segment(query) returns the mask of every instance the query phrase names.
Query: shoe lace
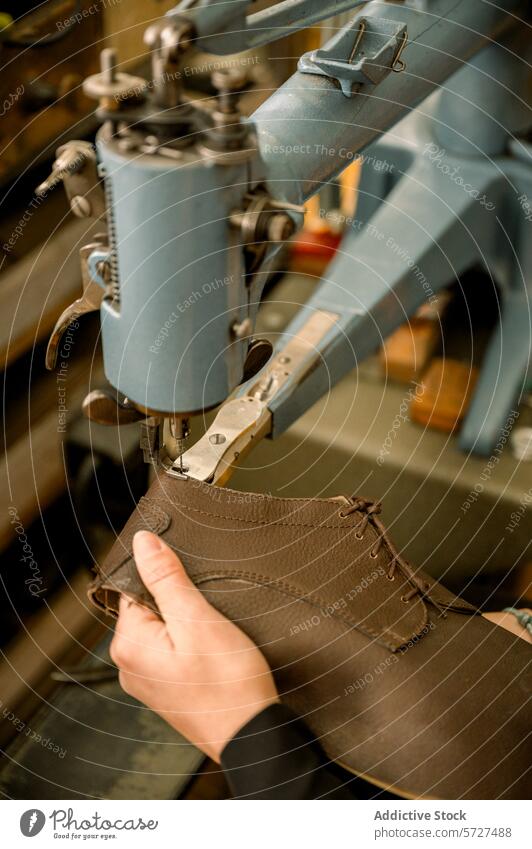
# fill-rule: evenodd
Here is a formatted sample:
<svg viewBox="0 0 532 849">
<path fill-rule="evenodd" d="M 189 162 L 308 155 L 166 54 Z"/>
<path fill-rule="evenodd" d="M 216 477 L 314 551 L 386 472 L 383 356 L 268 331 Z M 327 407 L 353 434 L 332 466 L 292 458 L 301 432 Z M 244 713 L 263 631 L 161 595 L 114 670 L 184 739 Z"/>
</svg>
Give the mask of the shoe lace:
<svg viewBox="0 0 532 849">
<path fill-rule="evenodd" d="M 386 545 L 391 555 L 390 565 L 387 574 L 389 580 L 394 580 L 398 569 L 412 585 L 411 589 L 401 596 L 401 600 L 406 603 L 418 594 L 425 596 L 431 585 L 416 573 L 398 551 L 388 536 L 385 528 L 379 517 L 382 507 L 382 503 L 356 496 L 352 496 L 348 505 L 340 510 L 339 514 L 341 518 L 346 518 L 356 512 L 363 513 L 361 521 L 355 527 L 355 537 L 361 541 L 370 522 L 376 529 L 378 536 L 370 551 L 370 557 L 376 558 L 382 546 Z M 435 600 L 429 599 L 440 610 L 442 617 L 446 615 L 444 610 Z"/>
</svg>

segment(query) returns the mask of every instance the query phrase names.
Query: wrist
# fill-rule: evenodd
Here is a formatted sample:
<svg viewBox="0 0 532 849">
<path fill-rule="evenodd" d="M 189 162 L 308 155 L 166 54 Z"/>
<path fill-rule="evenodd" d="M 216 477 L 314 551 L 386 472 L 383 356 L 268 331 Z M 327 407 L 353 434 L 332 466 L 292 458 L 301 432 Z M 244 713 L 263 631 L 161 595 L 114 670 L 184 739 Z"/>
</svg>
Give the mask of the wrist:
<svg viewBox="0 0 532 849">
<path fill-rule="evenodd" d="M 260 704 L 255 704 L 245 711 L 239 712 L 239 715 L 234 717 L 232 722 L 230 717 L 222 739 L 212 747 L 212 751 L 206 753 L 217 763 L 221 763 L 224 752 L 234 739 L 235 740 L 242 733 L 249 724 L 254 722 L 257 718 L 274 705 L 280 705 L 279 696 L 276 694 L 261 700 Z"/>
</svg>

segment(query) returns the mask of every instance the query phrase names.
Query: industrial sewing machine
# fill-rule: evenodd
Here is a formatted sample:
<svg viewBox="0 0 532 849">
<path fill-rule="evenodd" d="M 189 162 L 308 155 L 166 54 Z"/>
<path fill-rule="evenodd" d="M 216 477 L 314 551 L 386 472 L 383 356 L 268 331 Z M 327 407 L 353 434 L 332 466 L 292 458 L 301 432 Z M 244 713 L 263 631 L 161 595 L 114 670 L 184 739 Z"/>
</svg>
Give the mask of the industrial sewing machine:
<svg viewBox="0 0 532 849">
<path fill-rule="evenodd" d="M 173 474 L 223 484 L 235 463 L 264 435 L 276 437 L 418 308 L 475 263 L 481 262 L 500 287 L 503 308 L 460 439 L 464 450 L 488 454 L 527 381 L 531 346 L 530 298 L 531 291 L 532 148 L 523 135 L 528 131 L 525 3 L 513 0 L 492 4 L 476 0 L 412 0 L 362 3 L 357 0 L 288 0 L 246 17 L 249 1 L 185 0 L 145 32 L 152 58 L 152 81 L 120 73 L 113 51 L 103 50 L 101 73 L 85 80 L 84 91 L 98 101 L 99 130 L 96 153 L 88 142 L 72 142 L 60 149 L 51 178 L 38 189 L 42 194 L 62 179 L 74 214 L 106 221 L 106 233 L 82 249 L 83 295 L 61 315 L 48 346 L 47 365 L 53 369 L 62 333 L 84 312 L 100 310 L 105 372 L 114 392 L 93 391 L 84 404 L 88 417 L 110 425 L 140 421 L 145 457 Z M 371 145 L 394 168 L 363 170 L 356 216 L 366 225 L 347 232 L 326 277 L 275 346 L 252 335 L 267 270 L 276 249 L 302 224 L 302 203 Z M 363 8 L 321 48 L 301 56 L 297 72 L 246 121 L 240 117 L 237 100 L 244 80 L 236 68 L 217 69 L 211 79 L 219 95 L 212 111 L 184 97 L 180 69 L 193 48 L 223 55 L 252 49 L 361 4 Z M 185 451 L 189 416 L 222 405 L 204 437 Z"/>
</svg>

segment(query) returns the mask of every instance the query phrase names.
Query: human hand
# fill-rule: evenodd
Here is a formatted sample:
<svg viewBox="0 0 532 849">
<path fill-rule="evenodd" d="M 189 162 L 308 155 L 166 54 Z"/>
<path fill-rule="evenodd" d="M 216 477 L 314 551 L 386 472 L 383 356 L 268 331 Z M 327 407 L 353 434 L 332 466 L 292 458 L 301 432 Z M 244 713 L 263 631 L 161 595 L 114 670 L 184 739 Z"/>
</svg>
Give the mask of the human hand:
<svg viewBox="0 0 532 849">
<path fill-rule="evenodd" d="M 279 699 L 270 669 L 260 650 L 239 628 L 210 605 L 187 575 L 179 559 L 163 541 L 149 531 L 140 531 L 133 538 L 133 552 L 140 577 L 155 599 L 162 617 L 122 596 L 119 617 L 110 649 L 111 657 L 118 667 L 120 684 L 125 691 L 151 708 L 186 738 L 218 763 L 224 747 L 251 718 Z"/>
</svg>

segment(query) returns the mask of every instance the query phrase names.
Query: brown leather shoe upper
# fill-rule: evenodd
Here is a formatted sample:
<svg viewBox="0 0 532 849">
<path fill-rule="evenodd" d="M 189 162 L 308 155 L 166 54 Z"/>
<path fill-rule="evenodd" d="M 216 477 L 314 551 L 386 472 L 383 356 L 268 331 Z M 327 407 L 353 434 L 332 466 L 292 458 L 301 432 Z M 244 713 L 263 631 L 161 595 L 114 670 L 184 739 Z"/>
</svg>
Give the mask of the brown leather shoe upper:
<svg viewBox="0 0 532 849">
<path fill-rule="evenodd" d="M 140 580 L 131 553 L 132 535 L 143 527 L 158 533 L 174 548 L 195 584 L 219 610 L 240 626 L 260 647 L 272 668 L 282 700 L 303 717 L 330 757 L 360 775 L 405 797 L 450 798 L 527 798 L 530 792 L 530 747 L 531 646 L 481 617 L 473 607 L 419 570 L 415 571 L 397 554 L 379 519 L 379 506 L 362 498 L 310 499 L 283 499 L 213 487 L 194 480 L 176 480 L 163 474 L 141 500 L 88 592 L 95 603 L 116 615 L 120 591 L 151 607 L 154 603 Z"/>
</svg>

